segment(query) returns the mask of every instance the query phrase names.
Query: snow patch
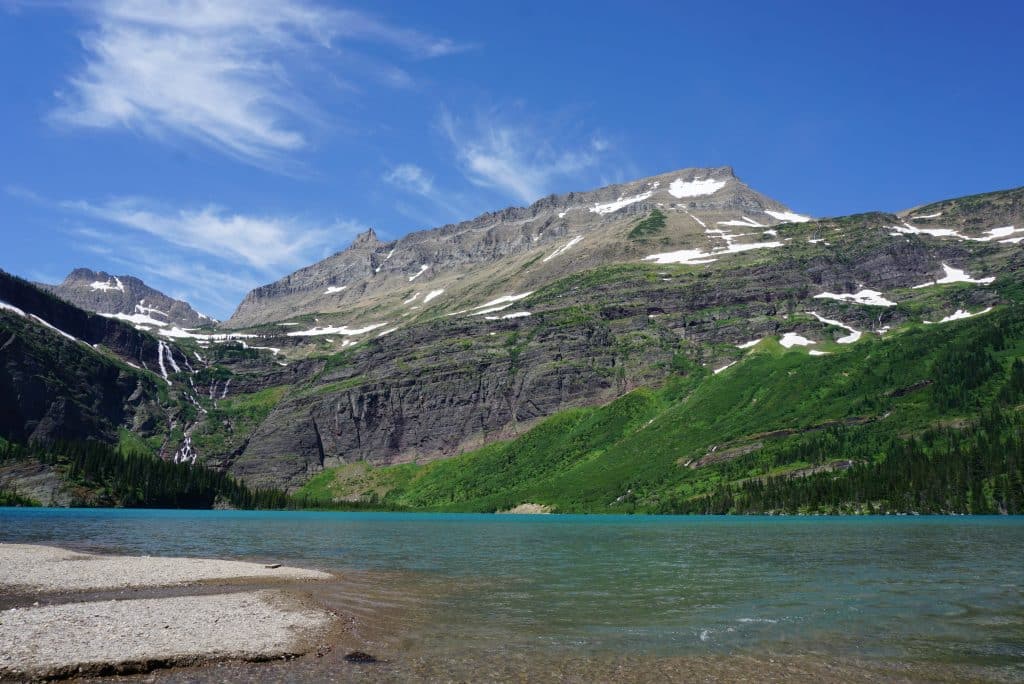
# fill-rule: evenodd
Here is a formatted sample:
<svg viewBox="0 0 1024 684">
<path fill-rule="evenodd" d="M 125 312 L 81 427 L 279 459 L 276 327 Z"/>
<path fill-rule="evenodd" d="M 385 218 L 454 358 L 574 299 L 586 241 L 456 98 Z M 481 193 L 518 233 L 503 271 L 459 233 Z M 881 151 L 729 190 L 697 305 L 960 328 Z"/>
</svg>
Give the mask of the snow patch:
<svg viewBox="0 0 1024 684">
<path fill-rule="evenodd" d="M 523 311 L 508 314 L 501 316 L 485 316 L 485 320 L 503 320 L 520 318 L 532 316 L 531 312 Z"/>
<path fill-rule="evenodd" d="M 1024 232 L 1024 229 L 1018 229 L 1013 226 L 1000 227 L 988 230 L 983 237 L 974 238 L 960 233 L 954 230 L 946 228 L 918 228 L 904 221 L 903 226 L 892 226 L 890 235 L 895 236 L 918 234 L 923 234 L 938 237 L 954 237 L 961 240 L 979 242 L 987 242 L 1011 236 L 1018 232 Z"/>
<path fill-rule="evenodd" d="M 653 254 L 643 258 L 644 261 L 652 261 L 658 264 L 666 264 L 675 263 L 687 265 L 697 265 L 711 263 L 717 260 L 718 255 L 737 253 L 758 249 L 775 248 L 783 246 L 783 243 L 775 241 L 767 241 L 736 244 L 731 241 L 735 236 L 722 234 L 723 239 L 728 242 L 725 248 L 704 252 L 698 249 L 682 250 L 666 253 Z M 715 231 L 706 231 L 710 234 Z"/>
<path fill-rule="evenodd" d="M 758 344 L 762 339 L 756 339 L 743 343 L 734 345 L 740 349 L 747 349 L 752 347 Z"/>
<path fill-rule="evenodd" d="M 820 322 L 842 328 L 850 332 L 850 334 L 837 339 L 836 342 L 840 344 L 851 344 L 857 342 L 862 336 L 861 332 L 839 321 L 825 318 L 814 312 L 808 312 Z"/>
<path fill-rule="evenodd" d="M 468 315 L 481 315 L 498 311 L 508 308 L 515 302 L 523 299 L 534 293 L 531 291 L 529 292 L 502 296 L 468 310 L 473 312 Z M 455 313 L 466 313 L 464 311 Z"/>
<path fill-rule="evenodd" d="M 790 348 L 794 346 L 809 346 L 815 344 L 815 342 L 793 332 L 785 333 L 779 342 L 783 347 Z"/>
<path fill-rule="evenodd" d="M 407 305 L 412 303 L 414 301 L 420 296 L 421 292 L 415 292 L 409 299 L 402 301 L 403 305 Z"/>
<path fill-rule="evenodd" d="M 912 220 L 925 220 L 937 218 L 943 215 L 941 211 L 940 211 L 931 214 L 911 216 Z"/>
<path fill-rule="evenodd" d="M 577 244 L 583 239 L 583 235 L 578 235 L 573 238 L 565 245 L 543 259 L 542 262 L 546 262 L 562 254 L 572 247 Z"/>
<path fill-rule="evenodd" d="M 162 328 L 168 326 L 169 322 L 155 319 L 150 316 L 143 313 L 128 314 L 120 313 L 99 313 L 100 316 L 116 319 L 131 323 L 134 327 L 141 327 L 145 330 L 149 330 L 148 325 L 157 328 Z"/>
<path fill-rule="evenodd" d="M 153 315 L 159 315 L 169 319 L 169 315 L 164 311 L 151 307 L 144 306 L 146 300 L 142 299 L 139 303 L 135 305 L 135 312 L 152 316 Z"/>
<path fill-rule="evenodd" d="M 387 323 L 379 323 L 366 326 L 362 328 L 348 328 L 347 326 L 331 327 L 317 327 L 310 330 L 289 332 L 286 336 L 293 337 L 297 337 L 318 336 L 334 334 L 345 336 L 352 336 L 361 335 L 387 325 Z"/>
<path fill-rule="evenodd" d="M 717 375 L 735 364 L 738 361 L 733 361 L 713 370 L 713 374 Z"/>
<path fill-rule="evenodd" d="M 395 253 L 395 249 L 391 249 L 379 266 L 375 268 L 374 272 L 379 273 L 382 268 L 384 263 L 388 261 L 393 255 Z"/>
<path fill-rule="evenodd" d="M 936 285 L 958 283 L 969 283 L 987 285 L 993 283 L 996 277 L 988 277 L 977 279 L 971 277 L 963 270 L 953 268 L 944 263 L 942 265 L 946 275 L 940 279 L 912 287 L 915 289 L 919 289 Z"/>
<path fill-rule="evenodd" d="M 325 290 L 324 294 L 332 294 L 341 292 L 347 289 L 347 286 L 341 285 L 343 286 L 330 286 Z"/>
<path fill-rule="evenodd" d="M 681 250 L 673 252 L 654 254 L 643 258 L 644 261 L 652 261 L 658 264 L 670 264 L 675 263 L 687 265 L 695 265 L 711 263 L 717 260 L 716 258 L 709 258 L 711 255 L 698 249 L 692 249 L 688 250 Z"/>
<path fill-rule="evenodd" d="M 689 181 L 685 181 L 681 179 L 674 180 L 670 185 L 668 191 L 674 197 L 678 198 L 704 196 L 713 194 L 724 187 L 728 182 L 709 178 L 707 179 L 696 179 Z"/>
<path fill-rule="evenodd" d="M 102 291 L 107 291 L 118 290 L 124 293 L 124 287 L 122 282 L 116 277 L 112 277 L 106 281 L 99 281 L 93 282 L 89 285 L 93 290 Z"/>
<path fill-rule="evenodd" d="M 244 338 L 258 338 L 257 334 L 229 333 L 210 334 L 196 333 L 190 329 L 183 329 L 176 326 L 169 329 L 163 329 L 158 331 L 159 335 L 170 338 L 186 338 L 195 339 L 201 343 L 219 343 L 240 340 Z"/>
<path fill-rule="evenodd" d="M 994 309 L 990 306 L 978 312 L 972 313 L 962 309 L 957 309 L 954 313 L 943 318 L 938 323 L 944 323 L 968 318 L 988 313 Z M 928 321 L 924 321 L 925 324 L 931 324 L 934 322 Z"/>
<path fill-rule="evenodd" d="M 444 293 L 444 289 L 431 290 L 424 298 L 423 301 L 424 304 L 428 303 L 437 297 Z"/>
<path fill-rule="evenodd" d="M 819 350 L 814 349 L 807 352 L 812 356 L 821 356 L 828 355 L 831 353 Z"/>
<path fill-rule="evenodd" d="M 765 228 L 766 226 L 744 215 L 741 220 L 718 221 L 717 224 L 720 225 L 730 226 L 747 227 Z"/>
<path fill-rule="evenodd" d="M 868 289 L 863 289 L 858 292 L 850 294 L 837 294 L 826 292 L 813 296 L 817 299 L 831 299 L 841 301 L 846 301 L 864 305 L 889 307 L 890 306 L 896 306 L 896 302 L 891 301 L 883 297 L 881 292 Z"/>
<path fill-rule="evenodd" d="M 812 218 L 807 216 L 788 211 L 783 211 L 779 212 L 766 209 L 764 213 L 780 221 L 791 223 L 805 223 L 813 220 Z"/>
<path fill-rule="evenodd" d="M 429 265 L 424 264 L 420 266 L 420 270 L 414 275 L 409 277 L 407 281 L 412 282 L 415 280 L 425 272 L 429 269 Z"/>
<path fill-rule="evenodd" d="M 602 215 L 612 213 L 632 204 L 645 200 L 651 197 L 654 191 L 648 191 L 629 197 L 621 197 L 615 201 L 607 203 L 595 203 L 588 211 Z"/>
</svg>

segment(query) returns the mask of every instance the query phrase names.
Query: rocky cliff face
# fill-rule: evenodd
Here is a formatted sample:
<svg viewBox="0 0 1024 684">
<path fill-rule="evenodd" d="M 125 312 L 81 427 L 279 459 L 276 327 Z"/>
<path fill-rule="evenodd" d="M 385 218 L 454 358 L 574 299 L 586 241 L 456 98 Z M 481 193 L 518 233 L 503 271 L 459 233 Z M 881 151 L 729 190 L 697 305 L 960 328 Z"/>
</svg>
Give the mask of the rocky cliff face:
<svg viewBox="0 0 1024 684">
<path fill-rule="evenodd" d="M 153 330 L 168 326 L 191 328 L 213 324 L 214 320 L 197 312 L 186 302 L 174 299 L 148 286 L 140 279 L 127 275 L 116 276 L 83 268 L 73 270 L 60 285 L 40 285 L 62 299 L 80 308 L 130 322 L 140 329 Z"/>
</svg>

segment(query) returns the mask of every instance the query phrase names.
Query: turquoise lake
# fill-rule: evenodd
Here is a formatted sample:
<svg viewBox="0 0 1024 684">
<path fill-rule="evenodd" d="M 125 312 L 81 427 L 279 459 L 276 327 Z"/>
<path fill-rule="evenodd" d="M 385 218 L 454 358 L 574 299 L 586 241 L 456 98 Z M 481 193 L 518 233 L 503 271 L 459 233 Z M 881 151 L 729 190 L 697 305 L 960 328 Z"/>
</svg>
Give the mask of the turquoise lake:
<svg viewBox="0 0 1024 684">
<path fill-rule="evenodd" d="M 638 658 L 709 657 L 806 657 L 908 668 L 966 666 L 983 679 L 1024 680 L 1024 520 L 1015 518 L 879 517 L 727 517 L 529 516 L 270 512 L 28 509 L 0 508 L 0 541 L 49 544 L 116 553 L 254 559 L 326 569 L 355 579 L 332 600 L 368 618 L 381 611 L 395 617 L 396 644 L 411 652 L 504 653 L 532 652 L 543 658 L 619 655 Z"/>
</svg>

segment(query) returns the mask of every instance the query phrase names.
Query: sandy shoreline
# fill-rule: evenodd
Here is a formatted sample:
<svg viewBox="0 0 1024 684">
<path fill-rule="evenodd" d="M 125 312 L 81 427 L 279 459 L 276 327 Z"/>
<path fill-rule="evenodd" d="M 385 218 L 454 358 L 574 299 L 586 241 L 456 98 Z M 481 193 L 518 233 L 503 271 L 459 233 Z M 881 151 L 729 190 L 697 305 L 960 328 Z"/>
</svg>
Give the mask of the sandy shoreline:
<svg viewBox="0 0 1024 684">
<path fill-rule="evenodd" d="M 304 653 L 315 648 L 315 639 L 327 632 L 335 618 L 330 612 L 306 603 L 279 586 L 283 583 L 311 582 L 334 579 L 333 575 L 319 571 L 224 560 L 90 555 L 44 546 L 0 543 L 0 594 L 22 605 L 0 612 L 0 680 L 146 671 L 158 667 L 195 664 L 219 660 L 266 660 Z M 178 594 L 111 600 L 91 600 L 87 593 L 115 590 L 142 591 L 170 587 Z M 222 584 L 228 589 L 236 582 L 245 582 L 246 589 L 190 596 L 189 585 Z"/>
</svg>

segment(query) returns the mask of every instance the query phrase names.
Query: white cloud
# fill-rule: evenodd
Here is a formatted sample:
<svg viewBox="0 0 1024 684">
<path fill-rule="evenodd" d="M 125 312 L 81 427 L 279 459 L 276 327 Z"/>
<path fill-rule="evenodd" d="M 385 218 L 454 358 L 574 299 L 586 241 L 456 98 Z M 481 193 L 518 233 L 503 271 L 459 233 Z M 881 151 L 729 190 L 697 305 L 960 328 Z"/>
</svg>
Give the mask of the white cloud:
<svg viewBox="0 0 1024 684">
<path fill-rule="evenodd" d="M 339 243 L 354 236 L 363 227 L 353 222 L 338 222 L 330 229 L 310 225 L 293 218 L 243 216 L 212 205 L 197 209 L 170 210 L 153 207 L 151 203 L 135 198 L 121 198 L 100 205 L 84 202 L 61 202 L 62 208 L 121 227 L 128 228 L 155 236 L 166 242 L 192 251 L 205 253 L 235 263 L 240 263 L 266 271 L 294 267 L 308 262 L 326 246 Z"/>
<path fill-rule="evenodd" d="M 548 136 L 530 126 L 502 124 L 494 113 L 484 117 L 478 117 L 474 126 L 467 133 L 466 126 L 443 109 L 440 122 L 441 128 L 453 146 L 464 174 L 475 185 L 499 190 L 529 204 L 550 192 L 554 179 L 572 176 L 596 166 L 609 148 L 608 141 L 596 137 L 574 150 L 557 147 Z"/>
<path fill-rule="evenodd" d="M 159 138 L 174 134 L 200 141 L 249 162 L 267 166 L 308 145 L 306 129 L 319 118 L 316 107 L 296 83 L 300 66 L 328 55 L 337 59 L 336 42 L 360 42 L 388 45 L 413 58 L 437 57 L 466 49 L 450 41 L 388 24 L 359 12 L 315 5 L 301 0 L 249 0 L 240 3 L 211 0 L 106 0 L 80 6 L 94 27 L 81 37 L 86 56 L 85 66 L 68 80 L 69 90 L 58 94 L 60 103 L 51 115 L 54 122 L 69 126 L 97 128 L 128 127 Z M 407 87 L 411 78 L 397 66 L 376 66 L 379 79 L 398 87 Z"/>
<path fill-rule="evenodd" d="M 426 173 L 422 168 L 413 164 L 400 164 L 386 172 L 383 176 L 383 180 L 409 192 L 430 198 L 434 192 L 433 178 Z"/>
</svg>

